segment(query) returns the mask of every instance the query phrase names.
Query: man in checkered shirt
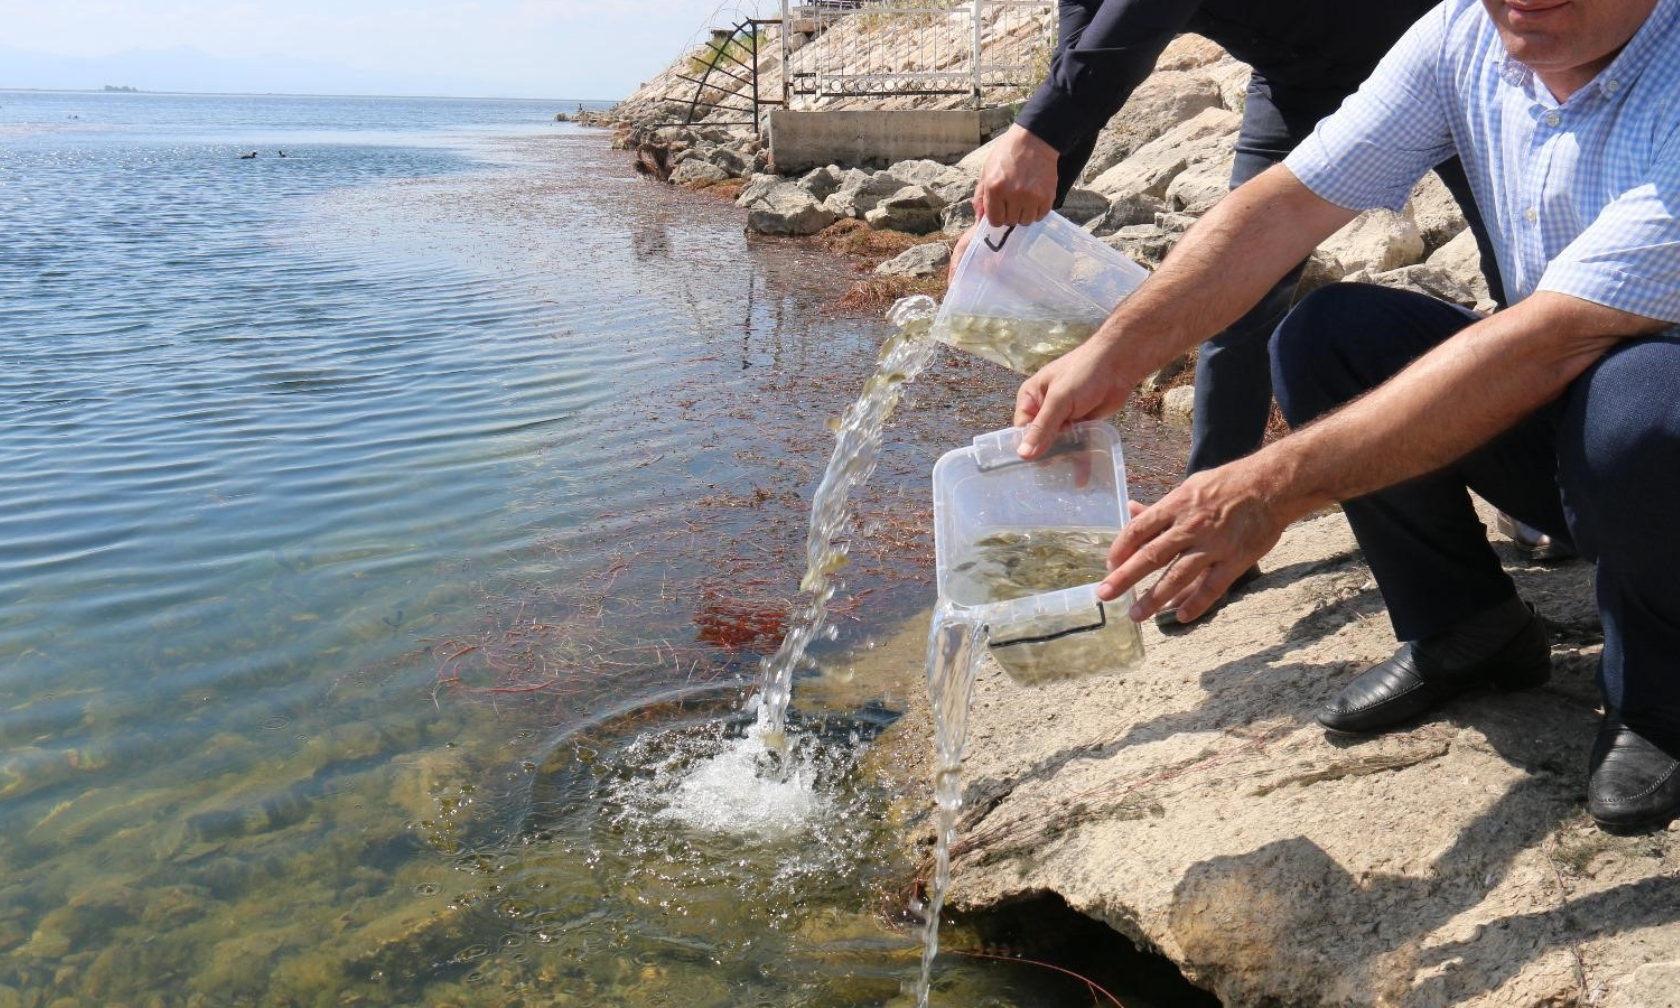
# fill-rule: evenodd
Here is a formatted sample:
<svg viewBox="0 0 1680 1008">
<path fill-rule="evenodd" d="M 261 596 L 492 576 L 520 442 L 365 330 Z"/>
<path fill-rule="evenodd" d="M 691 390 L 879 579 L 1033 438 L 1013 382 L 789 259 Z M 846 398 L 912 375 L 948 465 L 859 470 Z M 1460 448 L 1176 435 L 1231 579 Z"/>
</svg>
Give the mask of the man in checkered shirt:
<svg viewBox="0 0 1680 1008">
<path fill-rule="evenodd" d="M 1337 283 L 1310 294 L 1272 336 L 1273 376 L 1293 433 L 1250 456 L 1194 476 L 1134 520 L 1113 546 L 1104 597 L 1117 597 L 1151 571 L 1167 568 L 1131 613 L 1144 619 L 1172 599 L 1192 619 L 1275 542 L 1290 522 L 1340 501 L 1376 578 L 1401 644 L 1395 655 L 1352 680 L 1317 715 L 1333 732 L 1370 733 L 1408 722 L 1477 687 L 1524 688 L 1547 681 L 1551 654 L 1543 624 L 1519 597 L 1487 539 L 1467 488 L 1524 523 L 1570 541 L 1597 566 L 1597 598 L 1606 636 L 1599 677 L 1606 708 L 1589 766 L 1588 812 L 1605 829 L 1648 829 L 1680 814 L 1680 414 L 1680 0 L 1444 0 L 1405 35 L 1356 94 L 1281 164 L 1233 192 L 1185 237 L 1161 269 L 1082 346 L 1026 381 L 1019 390 L 1015 423 L 1029 427 L 1021 453 L 1032 458 L 1064 423 L 1110 415 L 1144 375 L 1231 321 L 1293 263 L 1365 208 L 1400 207 L 1415 181 L 1435 163 L 1458 154 L 1488 225 L 1511 307 L 1484 318 L 1418 293 Z"/>
</svg>

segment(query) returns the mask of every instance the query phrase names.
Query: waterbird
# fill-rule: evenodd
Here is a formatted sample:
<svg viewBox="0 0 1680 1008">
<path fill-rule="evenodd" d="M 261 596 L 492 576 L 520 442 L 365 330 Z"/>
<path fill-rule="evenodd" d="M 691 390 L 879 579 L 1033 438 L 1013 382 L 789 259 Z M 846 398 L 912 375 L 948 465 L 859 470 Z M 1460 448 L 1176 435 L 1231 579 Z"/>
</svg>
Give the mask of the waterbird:
<svg viewBox="0 0 1680 1008">
<path fill-rule="evenodd" d="M 258 152 L 252 151 L 238 156 L 242 159 L 254 159 L 258 156 Z"/>
</svg>

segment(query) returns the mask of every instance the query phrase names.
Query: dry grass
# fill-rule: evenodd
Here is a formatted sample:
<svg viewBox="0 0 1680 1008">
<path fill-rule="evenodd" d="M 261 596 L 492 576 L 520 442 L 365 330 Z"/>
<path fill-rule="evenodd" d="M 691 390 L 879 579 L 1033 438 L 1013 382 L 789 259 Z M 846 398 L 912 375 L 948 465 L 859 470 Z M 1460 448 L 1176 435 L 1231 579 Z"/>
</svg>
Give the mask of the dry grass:
<svg viewBox="0 0 1680 1008">
<path fill-rule="evenodd" d="M 912 247 L 938 239 L 889 230 L 875 230 L 863 221 L 846 217 L 815 235 L 817 243 L 829 251 L 852 256 L 873 258 L 883 261 L 894 257 Z"/>
<path fill-rule="evenodd" d="M 889 277 L 871 277 L 855 281 L 835 305 L 835 309 L 841 311 L 873 310 L 886 307 L 903 297 L 913 294 L 927 294 L 937 299 L 943 296 L 946 286 L 944 275 L 929 278 Z"/>
</svg>

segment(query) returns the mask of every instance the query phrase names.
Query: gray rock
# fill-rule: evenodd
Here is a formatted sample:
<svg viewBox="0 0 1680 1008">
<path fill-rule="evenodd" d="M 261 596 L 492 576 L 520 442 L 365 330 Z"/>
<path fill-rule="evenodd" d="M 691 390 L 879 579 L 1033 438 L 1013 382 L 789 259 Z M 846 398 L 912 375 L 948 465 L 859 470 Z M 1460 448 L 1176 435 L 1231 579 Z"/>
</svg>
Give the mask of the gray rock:
<svg viewBox="0 0 1680 1008">
<path fill-rule="evenodd" d="M 1214 157 L 1230 146 L 1230 140 L 1240 124 L 1241 116 L 1223 109 L 1209 108 L 1142 147 L 1130 157 L 1091 180 L 1088 187 L 1112 199 L 1140 193 L 1162 197 L 1171 181 L 1189 165 Z"/>
<path fill-rule="evenodd" d="M 941 213 L 941 230 L 948 234 L 959 234 L 974 226 L 978 221 L 972 199 L 966 198 L 946 207 Z"/>
<path fill-rule="evenodd" d="M 1199 217 L 1194 214 L 1170 211 L 1157 214 L 1154 221 L 1155 225 L 1162 230 L 1176 234 L 1182 234 L 1195 224 Z"/>
<path fill-rule="evenodd" d="M 842 170 L 835 166 L 829 165 L 811 171 L 799 179 L 797 184 L 808 192 L 818 202 L 825 200 L 839 188 L 843 177 Z"/>
<path fill-rule="evenodd" d="M 1423 242 L 1426 254 L 1430 254 L 1440 248 L 1467 227 L 1467 220 L 1450 192 L 1434 172 L 1428 172 L 1415 186 L 1409 198 L 1409 208 Z"/>
<path fill-rule="evenodd" d="M 1152 224 L 1127 226 L 1102 239 L 1105 243 L 1150 269 L 1158 267 L 1179 237 L 1179 232 L 1169 231 Z"/>
<path fill-rule="evenodd" d="M 730 146 L 720 146 L 713 149 L 707 156 L 708 162 L 725 172 L 730 177 L 745 177 L 751 173 L 752 164 L 748 156 Z"/>
<path fill-rule="evenodd" d="M 1109 200 L 1100 194 L 1084 188 L 1074 187 L 1068 193 L 1062 205 L 1058 210 L 1062 215 L 1074 223 L 1083 225 L 1092 220 L 1106 215 L 1110 208 Z"/>
<path fill-rule="evenodd" d="M 671 175 L 670 180 L 673 184 L 686 185 L 696 189 L 731 180 L 736 176 L 708 161 L 698 158 L 683 161 Z"/>
<path fill-rule="evenodd" d="M 837 213 L 845 217 L 861 218 L 884 198 L 892 195 L 904 188 L 902 183 L 887 171 L 866 172 L 856 168 L 845 170 L 835 191 L 826 198 L 825 204 Z"/>
<path fill-rule="evenodd" d="M 1118 197 L 1109 203 L 1109 208 L 1107 212 L 1085 224 L 1086 230 L 1099 237 L 1108 236 L 1125 227 L 1142 224 L 1154 224 L 1157 215 L 1166 209 L 1166 202 L 1159 198 L 1142 194 L 1133 194 L 1126 196 Z"/>
<path fill-rule="evenodd" d="M 1166 391 L 1162 398 L 1162 419 L 1170 423 L 1188 429 L 1192 424 L 1194 400 L 1194 387 L 1187 385 L 1173 388 Z"/>
<path fill-rule="evenodd" d="M 928 188 L 948 204 L 954 203 L 972 198 L 977 185 L 978 175 L 956 166 L 951 166 L 929 184 Z"/>
<path fill-rule="evenodd" d="M 938 196 L 919 186 L 908 186 L 883 199 L 863 216 L 872 228 L 901 231 L 913 234 L 924 234 L 939 230 L 942 224 L 940 212 L 945 206 Z"/>
<path fill-rule="evenodd" d="M 899 181 L 901 186 L 916 186 L 929 189 L 948 172 L 950 166 L 940 162 L 928 159 L 918 159 L 893 163 L 885 171 Z"/>
<path fill-rule="evenodd" d="M 736 205 L 745 208 L 764 199 L 774 188 L 785 183 L 785 179 L 778 175 L 767 173 L 759 173 L 750 176 L 749 181 L 736 198 Z"/>
<path fill-rule="evenodd" d="M 1424 242 L 1410 214 L 1379 209 L 1362 213 L 1322 243 L 1317 251 L 1335 264 L 1333 268 L 1336 278 L 1361 270 L 1378 273 L 1421 262 L 1424 257 Z"/>
<path fill-rule="evenodd" d="M 776 235 L 808 235 L 816 233 L 839 219 L 838 215 L 825 207 L 800 183 L 782 182 L 752 202 L 748 207 L 747 227 L 754 232 Z"/>
<path fill-rule="evenodd" d="M 951 259 L 951 249 L 943 242 L 932 242 L 913 247 L 875 268 L 875 274 L 883 276 L 900 276 L 916 278 L 936 276 L 944 272 Z"/>
<path fill-rule="evenodd" d="M 1088 182 L 1135 153 L 1138 149 L 1206 109 L 1221 107 L 1219 88 L 1206 73 L 1179 71 L 1157 72 L 1140 84 L 1127 101 L 1123 109 L 1100 134 L 1092 154 L 1080 176 Z"/>
<path fill-rule="evenodd" d="M 1220 146 L 1213 157 L 1190 164 L 1170 182 L 1163 196 L 1169 206 L 1198 217 L 1227 195 L 1234 157 L 1233 148 Z"/>
</svg>

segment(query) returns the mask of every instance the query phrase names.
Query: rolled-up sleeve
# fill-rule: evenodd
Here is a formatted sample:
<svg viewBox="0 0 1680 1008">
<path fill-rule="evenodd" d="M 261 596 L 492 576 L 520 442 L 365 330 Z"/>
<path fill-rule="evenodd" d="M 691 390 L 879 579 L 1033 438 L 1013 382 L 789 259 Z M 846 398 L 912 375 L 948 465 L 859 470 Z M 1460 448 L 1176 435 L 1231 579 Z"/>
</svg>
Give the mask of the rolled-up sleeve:
<svg viewBox="0 0 1680 1008">
<path fill-rule="evenodd" d="M 1379 64 L 1371 77 L 1286 158 L 1285 165 L 1315 194 L 1343 208 L 1360 211 L 1377 208 L 1402 209 L 1415 183 L 1432 167 L 1453 154 L 1452 119 L 1440 78 L 1448 22 L 1445 4 L 1429 12 L 1409 30 Z"/>
<path fill-rule="evenodd" d="M 1680 140 L 1670 139 L 1655 157 L 1649 179 L 1617 196 L 1547 267 L 1536 289 L 1566 294 L 1629 313 L 1672 322 L 1680 322 L 1680 196 Z"/>
</svg>

